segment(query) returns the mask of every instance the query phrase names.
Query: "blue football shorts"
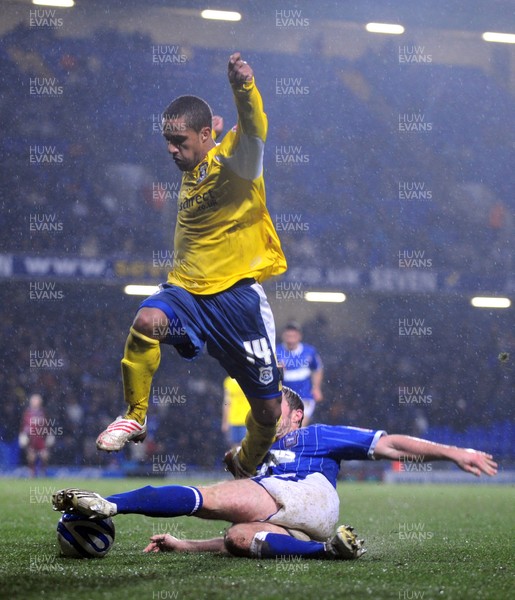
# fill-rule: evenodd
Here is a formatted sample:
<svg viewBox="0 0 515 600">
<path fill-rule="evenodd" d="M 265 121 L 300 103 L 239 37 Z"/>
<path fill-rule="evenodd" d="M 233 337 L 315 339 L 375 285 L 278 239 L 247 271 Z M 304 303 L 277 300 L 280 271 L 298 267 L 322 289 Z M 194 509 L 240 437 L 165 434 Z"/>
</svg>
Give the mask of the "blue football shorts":
<svg viewBox="0 0 515 600">
<path fill-rule="evenodd" d="M 205 344 L 209 354 L 218 360 L 230 376 L 237 380 L 247 397 L 264 399 L 275 398 L 281 394 L 281 378 L 275 355 L 275 326 L 272 313 L 262 286 L 253 279 L 244 279 L 222 292 L 211 295 L 195 295 L 178 286 L 168 283 L 160 284 L 160 290 L 142 302 L 139 308 L 158 308 L 168 317 L 168 333 L 162 343 L 173 345 L 181 356 L 189 361 L 196 358 Z"/>
</svg>

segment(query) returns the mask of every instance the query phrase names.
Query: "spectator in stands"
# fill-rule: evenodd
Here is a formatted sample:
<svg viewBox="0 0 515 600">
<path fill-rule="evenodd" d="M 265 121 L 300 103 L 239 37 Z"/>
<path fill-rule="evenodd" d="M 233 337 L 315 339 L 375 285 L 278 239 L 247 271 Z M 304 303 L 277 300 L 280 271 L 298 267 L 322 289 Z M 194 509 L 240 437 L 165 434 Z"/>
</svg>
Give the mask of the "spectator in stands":
<svg viewBox="0 0 515 600">
<path fill-rule="evenodd" d="M 19 437 L 19 443 L 21 448 L 25 449 L 27 461 L 32 477 L 37 476 L 40 468 L 43 475 L 45 475 L 49 457 L 49 449 L 53 446 L 55 439 L 43 408 L 43 399 L 40 394 L 35 393 L 30 395 L 28 408 L 24 411 L 22 419 Z"/>
</svg>

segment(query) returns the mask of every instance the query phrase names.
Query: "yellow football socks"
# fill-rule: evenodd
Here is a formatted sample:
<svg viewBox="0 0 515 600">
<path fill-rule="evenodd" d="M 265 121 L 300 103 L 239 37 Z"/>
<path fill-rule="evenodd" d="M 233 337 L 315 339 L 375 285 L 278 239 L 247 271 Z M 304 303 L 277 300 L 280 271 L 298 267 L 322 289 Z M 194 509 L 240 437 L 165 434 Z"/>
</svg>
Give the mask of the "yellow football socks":
<svg viewBox="0 0 515 600">
<path fill-rule="evenodd" d="M 131 327 L 125 346 L 124 358 L 121 360 L 124 397 L 128 407 L 125 418 L 135 420 L 140 424 L 144 423 L 148 408 L 150 391 L 153 376 L 160 363 L 160 342 L 144 335 Z"/>
<path fill-rule="evenodd" d="M 255 473 L 257 467 L 262 461 L 275 439 L 277 431 L 277 424 L 269 425 L 263 425 L 257 422 L 254 418 L 251 411 L 249 411 L 246 418 L 246 422 L 247 432 L 241 444 L 241 449 L 238 455 L 238 458 L 243 469 L 249 473 Z"/>
</svg>

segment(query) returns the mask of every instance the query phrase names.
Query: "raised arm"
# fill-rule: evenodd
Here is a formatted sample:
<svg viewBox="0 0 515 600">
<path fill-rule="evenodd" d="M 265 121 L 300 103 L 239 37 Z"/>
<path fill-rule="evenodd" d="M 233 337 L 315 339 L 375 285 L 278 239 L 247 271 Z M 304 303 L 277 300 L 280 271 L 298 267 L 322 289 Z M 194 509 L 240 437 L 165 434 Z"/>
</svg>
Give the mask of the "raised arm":
<svg viewBox="0 0 515 600">
<path fill-rule="evenodd" d="M 243 61 L 239 52 L 232 54 L 228 64 L 228 76 L 233 92 L 238 115 L 238 123 L 235 131 L 221 143 L 219 159 L 224 162 L 239 176 L 248 180 L 254 180 L 261 175 L 263 168 L 263 156 L 268 124 L 261 97 L 254 80 L 253 71 L 246 61 Z"/>
<path fill-rule="evenodd" d="M 497 473 L 497 464 L 491 455 L 479 451 L 440 444 L 418 438 L 402 435 L 385 435 L 378 440 L 374 452 L 374 458 L 396 460 L 404 458 L 419 458 L 426 462 L 437 460 L 443 460 L 452 461 L 463 470 L 478 476 L 482 473 L 491 476 Z"/>
<path fill-rule="evenodd" d="M 237 52 L 230 56 L 228 67 L 228 76 L 233 92 L 238 114 L 238 125 L 242 133 L 248 136 L 258 137 L 265 143 L 268 123 L 264 112 L 262 98 L 255 84 L 253 71 L 249 64 L 241 58 L 241 54 Z"/>
</svg>

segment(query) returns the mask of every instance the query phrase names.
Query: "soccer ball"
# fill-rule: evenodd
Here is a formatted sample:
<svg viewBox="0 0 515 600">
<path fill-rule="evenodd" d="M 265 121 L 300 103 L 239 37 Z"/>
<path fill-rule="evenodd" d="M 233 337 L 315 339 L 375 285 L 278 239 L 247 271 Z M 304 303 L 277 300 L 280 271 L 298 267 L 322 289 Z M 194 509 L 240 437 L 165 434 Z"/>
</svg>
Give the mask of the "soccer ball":
<svg viewBox="0 0 515 600">
<path fill-rule="evenodd" d="M 114 524 L 111 518 L 99 520 L 90 520 L 81 515 L 63 514 L 57 525 L 57 538 L 61 551 L 64 556 L 76 558 L 104 558 L 113 546 L 115 535 L 115 529 Z"/>
</svg>

